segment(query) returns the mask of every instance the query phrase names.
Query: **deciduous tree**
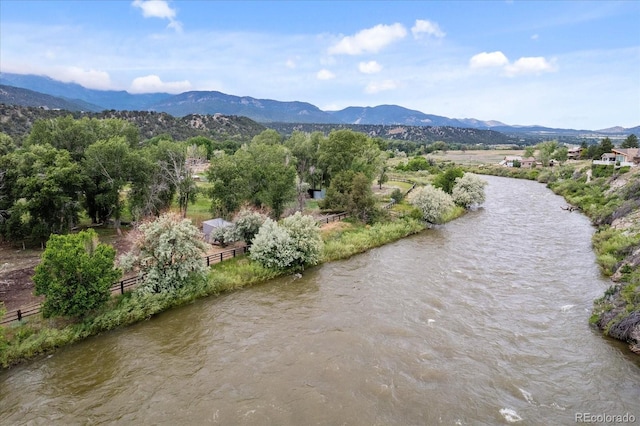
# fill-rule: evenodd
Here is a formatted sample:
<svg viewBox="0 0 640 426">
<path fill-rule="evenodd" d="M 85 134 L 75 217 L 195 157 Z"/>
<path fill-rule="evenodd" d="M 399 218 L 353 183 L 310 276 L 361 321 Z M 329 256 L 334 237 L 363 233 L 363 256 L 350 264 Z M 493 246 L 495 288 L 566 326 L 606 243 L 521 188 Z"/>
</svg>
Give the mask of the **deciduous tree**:
<svg viewBox="0 0 640 426">
<path fill-rule="evenodd" d="M 104 305 L 109 298 L 111 285 L 121 277 L 121 270 L 114 268 L 115 250 L 112 246 L 99 243 L 97 234 L 92 229 L 77 234 L 57 235 L 52 235 L 42 256 L 42 261 L 35 269 L 33 280 L 35 284 L 35 291 L 37 295 L 45 295 L 45 301 L 42 308 L 43 316 L 47 317 L 57 315 L 75 317 L 82 317 L 91 311 Z"/>
</svg>

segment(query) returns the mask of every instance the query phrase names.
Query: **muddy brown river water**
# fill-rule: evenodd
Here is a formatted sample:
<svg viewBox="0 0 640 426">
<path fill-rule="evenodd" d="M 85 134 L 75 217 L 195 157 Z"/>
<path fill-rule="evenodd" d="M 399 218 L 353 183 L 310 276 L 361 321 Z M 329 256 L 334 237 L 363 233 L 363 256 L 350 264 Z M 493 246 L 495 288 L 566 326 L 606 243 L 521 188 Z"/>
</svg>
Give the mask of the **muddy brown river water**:
<svg viewBox="0 0 640 426">
<path fill-rule="evenodd" d="M 160 315 L 134 326 L 101 335 L 61 350 L 52 355 L 0 373 L 0 425 L 40 424 L 235 425 L 490 425 L 515 423 L 523 425 L 573 425 L 577 417 L 615 421 L 626 414 L 640 424 L 640 360 L 622 344 L 603 337 L 587 325 L 593 299 L 600 297 L 610 282 L 600 276 L 589 241 L 594 230 L 585 216 L 560 209 L 566 203 L 539 183 L 486 176 L 488 181 L 486 206 L 449 224 L 345 260 L 307 270 L 301 279 L 289 276 L 217 298 L 206 299 Z"/>
</svg>

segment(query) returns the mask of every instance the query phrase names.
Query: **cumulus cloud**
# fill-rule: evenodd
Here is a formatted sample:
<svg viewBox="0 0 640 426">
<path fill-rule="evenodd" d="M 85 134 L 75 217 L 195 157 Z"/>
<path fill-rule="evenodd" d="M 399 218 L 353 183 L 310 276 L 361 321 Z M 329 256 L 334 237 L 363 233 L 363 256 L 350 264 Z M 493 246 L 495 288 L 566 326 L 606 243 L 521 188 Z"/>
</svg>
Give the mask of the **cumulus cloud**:
<svg viewBox="0 0 640 426">
<path fill-rule="evenodd" d="M 511 77 L 524 74 L 538 74 L 557 71 L 554 61 L 549 61 L 543 57 L 522 57 L 512 63 L 508 59 L 503 53 L 499 51 L 493 52 L 483 52 L 473 56 L 469 62 L 470 69 L 491 68 L 500 68 L 504 71 L 504 75 Z"/>
<path fill-rule="evenodd" d="M 394 42 L 406 37 L 407 32 L 404 26 L 398 23 L 391 25 L 386 25 L 380 24 L 368 29 L 364 29 L 352 36 L 345 36 L 337 43 L 329 48 L 329 54 L 337 54 L 358 55 L 364 53 L 376 53 L 385 47 Z"/>
<path fill-rule="evenodd" d="M 335 78 L 335 74 L 330 71 L 326 69 L 321 69 L 323 70 L 318 71 L 316 75 L 317 79 L 322 80 L 329 80 Z"/>
<path fill-rule="evenodd" d="M 130 92 L 133 93 L 156 93 L 160 92 L 177 94 L 187 91 L 191 88 L 191 84 L 188 80 L 172 82 L 162 82 L 159 76 L 155 75 L 149 75 L 147 76 L 139 77 L 134 79 L 131 85 Z"/>
<path fill-rule="evenodd" d="M 398 85 L 395 81 L 391 80 L 385 80 L 377 82 L 372 82 L 365 87 L 365 93 L 370 94 L 375 94 L 380 92 L 385 91 L 396 89 Z"/>
<path fill-rule="evenodd" d="M 100 71 L 92 69 L 87 70 L 77 67 L 68 67 L 52 71 L 52 76 L 57 79 L 64 82 L 73 82 L 81 85 L 87 88 L 103 90 L 109 89 L 111 85 L 110 77 L 108 73 L 104 71 Z"/>
<path fill-rule="evenodd" d="M 506 56 L 500 51 L 493 52 L 484 52 L 474 55 L 470 60 L 470 67 L 473 69 L 491 67 L 502 67 L 508 64 L 509 62 Z"/>
<path fill-rule="evenodd" d="M 377 73 L 381 71 L 382 67 L 380 64 L 375 61 L 371 61 L 367 62 L 360 62 L 358 67 L 360 72 L 364 73 L 365 74 L 373 74 Z"/>
<path fill-rule="evenodd" d="M 147 18 L 153 18 L 168 19 L 169 21 L 168 28 L 171 28 L 179 32 L 182 31 L 182 23 L 176 20 L 177 11 L 169 6 L 168 2 L 164 0 L 134 0 L 131 6 L 141 9 L 144 17 Z"/>
<path fill-rule="evenodd" d="M 512 76 L 520 74 L 540 74 L 546 72 L 552 72 L 556 70 L 555 64 L 542 57 L 522 57 L 513 63 L 505 67 L 505 71 L 508 76 Z"/>
<path fill-rule="evenodd" d="M 437 23 L 426 20 L 416 20 L 415 25 L 410 29 L 415 39 L 420 38 L 424 34 L 438 38 L 442 38 L 445 37 L 446 33 L 442 31 Z"/>
</svg>

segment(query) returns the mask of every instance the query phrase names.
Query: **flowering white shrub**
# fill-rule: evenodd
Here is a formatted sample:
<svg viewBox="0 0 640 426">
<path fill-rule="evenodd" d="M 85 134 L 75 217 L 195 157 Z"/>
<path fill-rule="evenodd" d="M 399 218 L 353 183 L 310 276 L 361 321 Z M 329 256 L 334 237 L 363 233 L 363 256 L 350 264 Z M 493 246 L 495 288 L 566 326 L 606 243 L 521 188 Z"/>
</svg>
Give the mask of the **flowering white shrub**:
<svg viewBox="0 0 640 426">
<path fill-rule="evenodd" d="M 455 205 L 452 196 L 448 194 L 441 189 L 429 185 L 415 189 L 409 194 L 409 202 L 420 210 L 425 221 L 433 224 L 441 223 L 449 212 L 454 209 Z"/>
<path fill-rule="evenodd" d="M 484 189 L 487 184 L 487 182 L 476 175 L 471 173 L 465 173 L 462 177 L 456 178 L 452 192 L 452 196 L 455 203 L 468 209 L 470 206 L 482 204 L 485 200 L 485 193 Z"/>
<path fill-rule="evenodd" d="M 252 241 L 259 231 L 260 228 L 268 217 L 266 215 L 250 209 L 243 208 L 236 216 L 234 220 L 234 225 L 226 235 L 227 242 L 244 240 L 248 245 L 252 244 Z"/>
<path fill-rule="evenodd" d="M 294 214 L 282 220 L 281 225 L 289 232 L 298 255 L 296 260 L 297 266 L 302 267 L 306 265 L 316 265 L 320 260 L 323 248 L 323 242 L 319 231 L 319 227 L 316 220 L 312 216 L 302 215 L 299 211 Z"/>
<path fill-rule="evenodd" d="M 134 246 L 131 252 L 119 259 L 120 265 L 126 269 L 138 268 L 141 273 L 145 274 L 142 284 L 136 291 L 144 293 L 154 293 L 171 292 L 182 287 L 187 283 L 205 279 L 207 272 L 206 264 L 203 257 L 207 249 L 200 232 L 188 219 L 183 219 L 177 214 L 169 213 L 161 216 L 155 220 L 141 225 L 134 241 Z"/>
<path fill-rule="evenodd" d="M 267 219 L 254 239 L 249 257 L 268 268 L 279 269 L 303 269 L 305 265 L 313 265 L 319 262 L 323 246 L 317 223 L 312 217 L 303 215 L 299 212 L 284 219 L 280 225 L 270 219 Z"/>
<path fill-rule="evenodd" d="M 250 253 L 251 258 L 267 268 L 278 269 L 285 269 L 292 265 L 296 259 L 296 252 L 293 241 L 288 231 L 280 226 L 271 219 L 267 219 L 261 227 L 258 233 L 254 238 Z"/>
</svg>

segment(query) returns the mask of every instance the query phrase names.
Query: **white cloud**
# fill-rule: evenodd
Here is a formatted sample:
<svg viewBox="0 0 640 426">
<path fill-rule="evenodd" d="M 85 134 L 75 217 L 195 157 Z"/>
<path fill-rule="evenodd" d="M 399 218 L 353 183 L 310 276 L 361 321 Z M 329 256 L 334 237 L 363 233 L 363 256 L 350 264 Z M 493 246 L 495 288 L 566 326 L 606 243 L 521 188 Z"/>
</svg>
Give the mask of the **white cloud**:
<svg viewBox="0 0 640 426">
<path fill-rule="evenodd" d="M 372 82 L 368 85 L 366 87 L 364 91 L 368 94 L 375 94 L 380 92 L 385 91 L 396 89 L 398 85 L 395 81 L 391 80 L 385 80 L 378 82 Z"/>
<path fill-rule="evenodd" d="M 532 40 L 537 40 L 539 39 L 539 35 L 537 34 L 533 34 L 531 37 Z"/>
<path fill-rule="evenodd" d="M 155 75 L 149 75 L 147 76 L 135 78 L 131 84 L 130 91 L 132 93 L 154 93 L 161 92 L 178 94 L 187 91 L 191 89 L 191 84 L 188 80 L 172 82 L 162 82 L 159 76 Z"/>
<path fill-rule="evenodd" d="M 360 62 L 358 67 L 360 72 L 364 73 L 365 74 L 373 74 L 377 73 L 381 71 L 382 67 L 380 64 L 375 61 L 371 61 L 367 62 Z"/>
<path fill-rule="evenodd" d="M 555 64 L 546 60 L 544 57 L 523 57 L 511 64 L 506 66 L 505 69 L 506 75 L 511 76 L 522 74 L 540 74 L 544 72 L 552 72 L 556 70 Z"/>
<path fill-rule="evenodd" d="M 294 69 L 295 69 L 297 65 L 296 64 L 295 60 L 291 59 L 288 59 L 285 64 L 287 68 Z"/>
<path fill-rule="evenodd" d="M 364 53 L 376 53 L 390 44 L 405 37 L 407 32 L 404 26 L 398 23 L 391 25 L 386 25 L 380 24 L 368 29 L 364 29 L 352 36 L 345 36 L 337 43 L 329 48 L 329 54 L 339 54 L 356 55 Z"/>
<path fill-rule="evenodd" d="M 141 9 L 144 17 L 147 18 L 154 18 L 167 19 L 170 21 L 167 28 L 173 28 L 178 32 L 182 32 L 182 23 L 176 20 L 176 10 L 170 7 L 167 1 L 163 0 L 134 0 L 131 6 Z"/>
<path fill-rule="evenodd" d="M 527 74 L 540 74 L 546 72 L 552 72 L 557 70 L 554 61 L 549 61 L 543 57 L 522 57 L 511 64 L 508 59 L 500 50 L 493 52 L 483 52 L 475 55 L 470 59 L 469 64 L 471 69 L 498 67 L 504 71 L 504 75 L 511 77 L 516 75 Z"/>
<path fill-rule="evenodd" d="M 76 83 L 88 88 L 94 89 L 105 90 L 110 88 L 111 82 L 109 74 L 104 71 L 100 71 L 92 69 L 87 70 L 77 67 L 67 67 L 58 69 L 51 70 L 50 74 L 54 78 L 64 82 L 71 82 Z"/>
<path fill-rule="evenodd" d="M 415 25 L 410 29 L 415 39 L 420 38 L 424 34 L 425 34 L 439 38 L 445 37 L 446 33 L 441 30 L 438 24 L 427 20 L 416 20 Z"/>
<path fill-rule="evenodd" d="M 494 52 L 483 52 L 475 55 L 470 59 L 469 63 L 471 68 L 473 69 L 491 67 L 502 67 L 508 64 L 509 62 L 506 56 L 500 51 L 496 51 Z"/>
<path fill-rule="evenodd" d="M 322 80 L 329 80 L 335 78 L 335 74 L 330 71 L 326 69 L 321 69 L 316 75 L 317 79 Z"/>
</svg>

